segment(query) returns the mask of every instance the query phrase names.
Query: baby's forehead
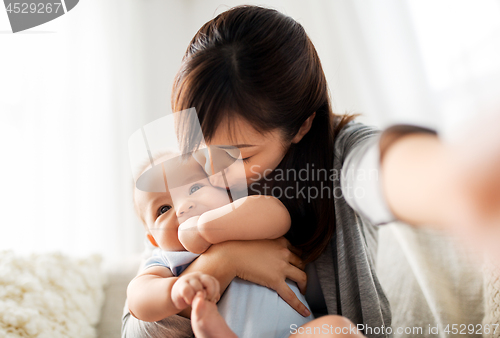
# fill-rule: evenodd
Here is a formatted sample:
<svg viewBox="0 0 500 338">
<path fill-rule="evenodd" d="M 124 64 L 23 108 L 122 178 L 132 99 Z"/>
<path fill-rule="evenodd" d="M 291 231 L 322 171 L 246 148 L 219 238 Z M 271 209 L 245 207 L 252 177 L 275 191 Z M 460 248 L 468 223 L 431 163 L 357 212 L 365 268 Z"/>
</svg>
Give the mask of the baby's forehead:
<svg viewBox="0 0 500 338">
<path fill-rule="evenodd" d="M 152 185 L 159 186 L 151 191 L 143 191 L 136 186 L 135 189 L 135 194 L 138 198 L 137 199 L 138 204 L 147 204 L 152 200 L 160 196 L 170 202 L 172 201 L 171 190 L 173 189 L 191 184 L 207 178 L 207 176 L 203 168 L 192 156 L 176 156 L 174 157 L 167 155 L 155 159 L 155 166 L 162 169 L 154 172 L 160 175 L 155 175 L 155 177 L 150 177 Z M 148 175 L 148 171 L 152 168 L 150 165 L 141 175 Z"/>
<path fill-rule="evenodd" d="M 198 182 L 207 180 L 207 175 L 202 167 L 191 154 L 186 155 L 171 157 L 170 156 L 157 158 L 155 161 L 154 166 L 150 166 L 141 174 L 136 183 L 136 188 L 141 191 L 148 192 L 168 192 L 174 189 Z"/>
<path fill-rule="evenodd" d="M 173 158 L 171 158 L 163 162 L 161 162 L 163 167 L 165 177 L 169 188 L 173 188 L 182 186 L 207 178 L 207 175 L 204 170 L 202 166 L 190 155 L 180 156 Z"/>
<path fill-rule="evenodd" d="M 180 185 L 189 184 L 191 177 L 196 181 L 207 177 L 207 176 L 203 168 L 195 159 L 192 154 L 180 155 L 178 153 L 168 152 L 158 154 L 154 159 L 152 163 L 145 163 L 142 170 L 140 170 L 139 178 L 144 175 L 150 175 L 152 167 L 157 167 L 156 174 L 162 177 L 157 177 L 156 182 L 159 178 L 162 182 L 166 178 L 172 187 L 175 187 Z M 161 172 L 161 176 L 157 174 Z"/>
</svg>

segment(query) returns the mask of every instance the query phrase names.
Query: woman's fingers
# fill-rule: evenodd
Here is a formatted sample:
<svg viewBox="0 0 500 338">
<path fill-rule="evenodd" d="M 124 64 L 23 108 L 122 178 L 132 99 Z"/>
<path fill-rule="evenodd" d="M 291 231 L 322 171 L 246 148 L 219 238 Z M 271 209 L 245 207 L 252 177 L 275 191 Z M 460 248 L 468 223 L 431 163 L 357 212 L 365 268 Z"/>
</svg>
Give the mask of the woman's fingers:
<svg viewBox="0 0 500 338">
<path fill-rule="evenodd" d="M 305 265 L 301 259 L 299 258 L 302 254 L 302 250 L 298 249 L 290 244 L 290 242 L 284 237 L 280 237 L 280 238 L 276 240 L 278 244 L 282 246 L 287 248 L 290 253 L 288 255 L 288 259 L 291 264 L 296 266 L 303 270 L 305 269 Z"/>
<path fill-rule="evenodd" d="M 291 264 L 302 270 L 306 269 L 305 268 L 305 265 L 303 261 L 295 254 L 290 252 L 289 259 L 290 264 Z"/>
<path fill-rule="evenodd" d="M 306 306 L 300 301 L 294 292 L 293 292 L 285 281 L 282 281 L 276 289 L 276 291 L 281 298 L 294 309 L 300 314 L 305 317 L 310 315 L 310 313 Z"/>
<path fill-rule="evenodd" d="M 284 237 L 272 240 L 242 241 L 230 241 L 225 244 L 231 246 L 229 253 L 237 263 L 236 276 L 240 278 L 269 288 L 274 290 L 291 306 L 297 311 L 302 314 L 306 313 L 306 307 L 302 304 L 286 282 L 287 278 L 297 283 L 299 289 L 301 293 L 305 293 L 307 282 L 307 276 L 303 270 L 305 266 L 303 261 L 296 255 L 289 250 L 289 243 Z"/>
<path fill-rule="evenodd" d="M 296 267 L 290 265 L 287 269 L 286 274 L 286 278 L 287 278 L 297 283 L 297 285 L 301 293 L 304 294 L 306 293 L 307 283 L 307 277 L 306 273 L 302 270 Z"/>
<path fill-rule="evenodd" d="M 287 247 L 289 251 L 290 251 L 297 256 L 299 256 L 299 258 L 302 254 L 302 250 L 297 248 L 293 246 L 287 241 Z"/>
</svg>

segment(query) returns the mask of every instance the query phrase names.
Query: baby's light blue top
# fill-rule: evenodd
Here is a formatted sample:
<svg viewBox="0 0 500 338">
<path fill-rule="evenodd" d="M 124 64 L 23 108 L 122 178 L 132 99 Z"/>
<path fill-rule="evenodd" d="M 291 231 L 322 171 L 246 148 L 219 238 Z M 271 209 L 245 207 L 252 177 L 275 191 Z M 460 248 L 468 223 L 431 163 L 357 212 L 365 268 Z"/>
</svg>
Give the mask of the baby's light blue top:
<svg viewBox="0 0 500 338">
<path fill-rule="evenodd" d="M 304 317 L 298 313 L 291 307 L 274 291 L 265 287 L 236 278 L 228 286 L 218 303 L 218 309 L 230 328 L 241 338 L 282 338 L 289 337 L 293 330 L 314 319 L 312 315 Z M 145 268 L 153 266 L 163 266 L 170 269 L 176 277 L 188 267 L 191 262 L 200 255 L 185 251 L 166 251 L 159 249 L 155 249 L 152 256 L 146 261 Z M 300 300 L 307 305 L 306 299 L 300 292 L 295 282 L 286 279 L 287 283 Z"/>
</svg>

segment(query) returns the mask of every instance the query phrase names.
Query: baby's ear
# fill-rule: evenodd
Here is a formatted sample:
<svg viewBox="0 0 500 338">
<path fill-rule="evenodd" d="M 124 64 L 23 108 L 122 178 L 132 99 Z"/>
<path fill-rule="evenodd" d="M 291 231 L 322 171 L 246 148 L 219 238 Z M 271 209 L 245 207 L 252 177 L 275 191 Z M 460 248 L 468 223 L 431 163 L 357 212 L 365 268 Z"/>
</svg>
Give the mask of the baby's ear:
<svg viewBox="0 0 500 338">
<path fill-rule="evenodd" d="M 156 242 L 154 238 L 151 234 L 148 233 L 147 236 L 148 240 L 150 241 L 153 246 L 158 247 L 160 246 L 156 243 Z"/>
</svg>

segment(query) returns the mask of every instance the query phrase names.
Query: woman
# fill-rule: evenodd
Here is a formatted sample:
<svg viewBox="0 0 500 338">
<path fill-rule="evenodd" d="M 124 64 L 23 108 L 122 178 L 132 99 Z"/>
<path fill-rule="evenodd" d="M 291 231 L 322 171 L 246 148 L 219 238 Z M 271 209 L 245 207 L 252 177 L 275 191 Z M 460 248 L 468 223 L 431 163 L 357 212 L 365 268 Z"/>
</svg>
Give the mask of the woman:
<svg viewBox="0 0 500 338">
<path fill-rule="evenodd" d="M 394 127 L 381 134 L 372 128 L 353 121 L 353 116 L 333 115 L 325 76 L 315 49 L 301 25 L 292 19 L 274 10 L 251 6 L 240 6 L 223 13 L 204 25 L 193 38 L 184 57 L 172 91 L 173 112 L 195 107 L 206 143 L 234 145 L 241 149 L 250 193 L 273 194 L 283 202 L 292 216 L 292 227 L 285 239 L 247 242 L 228 242 L 213 246 L 189 266 L 184 273 L 199 271 L 215 276 L 223 291 L 235 276 L 273 289 L 299 313 L 304 313 L 304 307 L 285 283 L 286 278 L 296 281 L 302 291 L 307 286 L 306 298 L 315 315 L 338 314 L 361 326 L 362 332 L 369 337 L 387 337 L 391 321 L 390 307 L 376 276 L 377 225 L 389 222 L 397 218 L 413 225 L 432 224 L 438 227 L 450 227 L 454 218 L 451 211 L 462 202 L 457 198 L 465 195 L 465 190 L 460 190 L 460 177 L 454 175 L 452 152 L 440 142 L 433 131 L 407 126 Z M 134 337 L 134 327 L 148 336 L 183 336 L 190 324 L 178 315 L 155 323 L 140 322 L 125 313 L 121 336 Z M 187 130 L 183 133 L 188 145 L 196 147 L 199 140 Z M 206 159 L 199 159 L 201 165 L 208 163 Z M 449 201 L 443 209 L 443 200 Z"/>
</svg>

